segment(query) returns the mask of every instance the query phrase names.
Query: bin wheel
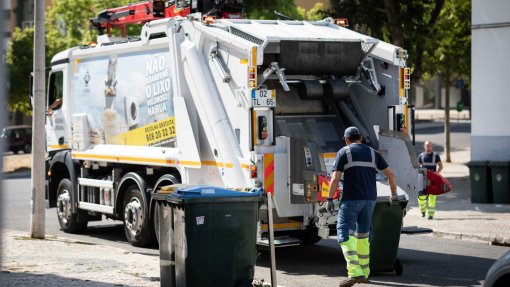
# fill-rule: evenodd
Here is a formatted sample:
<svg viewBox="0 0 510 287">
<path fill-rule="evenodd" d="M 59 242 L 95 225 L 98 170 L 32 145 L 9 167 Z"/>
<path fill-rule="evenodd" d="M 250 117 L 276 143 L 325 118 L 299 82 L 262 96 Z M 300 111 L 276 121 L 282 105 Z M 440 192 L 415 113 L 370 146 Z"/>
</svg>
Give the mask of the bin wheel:
<svg viewBox="0 0 510 287">
<path fill-rule="evenodd" d="M 403 266 L 402 262 L 398 259 L 397 258 L 394 264 L 394 270 L 397 276 L 398 276 L 402 275 L 403 271 Z"/>
<path fill-rule="evenodd" d="M 138 247 L 144 247 L 155 242 L 154 228 L 150 219 L 148 209 L 147 211 L 145 200 L 137 185 L 132 185 L 127 190 L 124 199 L 124 229 L 126 237 L 131 245 Z"/>
<path fill-rule="evenodd" d="M 59 224 L 64 232 L 69 233 L 80 233 L 86 230 L 88 222 L 84 221 L 78 222 L 77 218 L 77 214 L 73 214 L 71 209 L 72 207 L 71 195 L 72 193 L 72 185 L 71 181 L 67 178 L 62 178 L 58 186 L 57 193 L 57 206 L 56 210 Z"/>
</svg>

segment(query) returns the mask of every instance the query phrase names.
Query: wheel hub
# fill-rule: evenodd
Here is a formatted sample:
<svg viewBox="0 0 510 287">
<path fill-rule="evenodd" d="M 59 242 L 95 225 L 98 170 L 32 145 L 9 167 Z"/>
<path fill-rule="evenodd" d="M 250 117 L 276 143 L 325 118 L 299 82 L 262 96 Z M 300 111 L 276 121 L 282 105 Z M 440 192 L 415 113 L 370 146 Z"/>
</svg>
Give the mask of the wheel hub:
<svg viewBox="0 0 510 287">
<path fill-rule="evenodd" d="M 69 192 L 65 190 L 58 196 L 57 203 L 57 214 L 59 219 L 61 219 L 64 224 L 68 223 L 72 214 L 71 213 L 71 200 Z"/>
<path fill-rule="evenodd" d="M 132 198 L 130 202 L 125 206 L 124 219 L 126 227 L 130 230 L 133 235 L 137 234 L 141 231 L 143 224 L 143 215 L 142 206 L 140 202 L 137 198 Z"/>
</svg>

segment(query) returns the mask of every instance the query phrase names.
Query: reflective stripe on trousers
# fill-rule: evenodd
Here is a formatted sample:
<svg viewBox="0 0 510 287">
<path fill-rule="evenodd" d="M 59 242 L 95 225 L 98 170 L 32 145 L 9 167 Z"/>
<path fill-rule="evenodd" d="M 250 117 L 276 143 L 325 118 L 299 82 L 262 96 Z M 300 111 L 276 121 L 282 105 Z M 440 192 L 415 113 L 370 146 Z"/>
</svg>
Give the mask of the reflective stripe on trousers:
<svg viewBox="0 0 510 287">
<path fill-rule="evenodd" d="M 368 278 L 370 271 L 369 261 L 370 257 L 370 246 L 369 239 L 370 238 L 367 237 L 363 238 L 357 238 L 356 241 L 356 249 L 358 253 L 358 255 L 359 263 L 365 277 Z"/>
<path fill-rule="evenodd" d="M 428 212 L 428 216 L 433 217 L 435 213 L 436 199 L 436 195 L 428 195 L 426 196 L 418 196 L 418 200 L 420 209 L 420 212 L 423 213 L 426 211 Z M 427 202 L 428 204 L 428 209 L 427 206 Z M 428 203 L 427 201 L 428 198 Z"/>
<path fill-rule="evenodd" d="M 360 265 L 361 263 L 358 254 L 357 245 L 358 247 L 357 239 L 353 236 L 349 236 L 349 240 L 348 240 L 339 244 L 341 248 L 346 261 L 348 277 L 355 277 L 364 276 L 364 271 Z M 369 260 L 363 256 L 363 263 Z M 364 255 L 367 255 L 364 251 Z M 368 241 L 368 237 L 366 240 Z"/>
</svg>

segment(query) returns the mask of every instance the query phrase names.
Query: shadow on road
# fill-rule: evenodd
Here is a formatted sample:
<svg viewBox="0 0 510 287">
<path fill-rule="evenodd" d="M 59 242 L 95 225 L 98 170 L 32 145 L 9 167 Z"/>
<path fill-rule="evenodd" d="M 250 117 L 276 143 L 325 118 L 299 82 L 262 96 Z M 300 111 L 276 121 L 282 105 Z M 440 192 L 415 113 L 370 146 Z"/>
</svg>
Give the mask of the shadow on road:
<svg viewBox="0 0 510 287">
<path fill-rule="evenodd" d="M 94 240 L 103 240 L 107 241 L 106 245 L 107 244 L 117 243 L 122 245 L 122 247 L 136 253 L 146 255 L 155 256 L 159 256 L 159 253 L 155 255 L 154 250 L 159 250 L 157 244 L 142 248 L 138 247 L 131 246 L 127 240 L 124 232 L 124 228 L 122 222 L 112 223 L 104 220 L 100 222 L 90 222 L 85 232 L 81 233 L 78 238 L 82 238 L 79 240 L 84 240 L 83 237 L 87 237 L 91 239 L 94 239 L 93 242 L 97 242 Z M 67 233 L 62 233 L 61 237 L 62 236 L 76 238 L 72 235 Z M 102 242 L 99 244 L 103 244 Z"/>
<path fill-rule="evenodd" d="M 2 271 L 0 274 L 0 282 L 2 282 L 2 286 L 85 286 L 106 287 L 123 286 L 128 287 L 133 285 L 116 284 L 106 283 L 96 281 L 88 280 L 82 280 L 74 278 L 70 278 L 59 276 L 52 274 L 34 274 L 26 272 L 14 272 Z M 159 278 L 146 278 L 148 282 L 159 281 Z"/>
<path fill-rule="evenodd" d="M 31 169 L 23 169 L 8 173 L 3 173 L 2 176 L 3 179 L 24 179 L 31 178 Z"/>
<path fill-rule="evenodd" d="M 372 286 L 410 286 L 407 284 L 421 284 L 429 286 L 479 286 L 487 271 L 494 262 L 494 260 L 482 258 L 420 251 L 400 248 L 398 258 L 402 261 L 404 268 L 403 274 L 399 276 L 392 272 L 384 273 L 375 273 L 370 276 Z M 344 259 L 334 239 L 322 240 L 315 246 L 300 246 L 276 249 L 276 260 L 277 270 L 293 276 L 303 276 L 314 274 L 319 276 L 336 277 L 340 278 L 346 276 L 346 268 Z M 263 252 L 257 262 L 257 266 L 270 268 L 269 252 Z"/>
</svg>

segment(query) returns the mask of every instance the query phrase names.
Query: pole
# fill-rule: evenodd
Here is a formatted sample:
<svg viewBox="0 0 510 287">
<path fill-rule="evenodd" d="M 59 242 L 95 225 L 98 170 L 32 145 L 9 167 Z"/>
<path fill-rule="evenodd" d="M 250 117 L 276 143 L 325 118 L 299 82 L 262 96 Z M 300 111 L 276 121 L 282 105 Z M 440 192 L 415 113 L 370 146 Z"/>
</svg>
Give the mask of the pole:
<svg viewBox="0 0 510 287">
<path fill-rule="evenodd" d="M 6 40 L 6 36 L 4 36 L 8 33 L 9 21 L 10 21 L 9 14 L 9 7 L 8 1 L 2 1 L 0 4 L 0 12 L 3 17 L 0 21 L 0 28 L 0 37 L 0 55 L 5 55 Z M 6 72 L 5 61 L 0 60 L 0 107 L 3 107 L 3 111 L 0 115 L 0 128 L 3 128 L 5 124 L 5 116 L 7 113 L 6 105 L 7 107 L 6 98 Z M 5 203 L 3 199 L 3 192 L 0 192 L 0 206 L 3 210 Z M 0 151 L 4 151 L 4 141 L 0 140 Z M 0 160 L 0 170 L 3 170 L 3 160 Z M 0 282 L 4 281 L 3 278 L 6 275 L 0 274 Z M 0 223 L 3 221 L 2 212 L 0 212 Z M 0 173 L 0 183 L 3 179 L 3 173 Z M 3 250 L 2 242 L 0 242 L 0 250 Z M 2 259 L 0 255 L 0 262 L 2 262 Z"/>
<path fill-rule="evenodd" d="M 36 0 L 34 4 L 35 8 L 34 23 L 35 23 L 34 40 L 34 74 L 33 89 L 34 93 L 33 98 L 33 117 L 32 126 L 33 130 L 32 141 L 32 174 L 31 185 L 32 189 L 31 210 L 31 230 L 30 235 L 32 238 L 45 239 L 45 178 L 44 174 L 45 170 L 45 140 L 41 140 L 45 138 L 44 126 L 45 118 L 45 26 L 44 20 L 45 0 Z"/>
<path fill-rule="evenodd" d="M 272 211 L 273 207 L 273 193 L 267 193 L 267 201 L 268 223 L 268 234 L 270 253 L 271 267 L 270 265 L 271 271 L 271 285 L 272 287 L 276 287 L 277 285 L 276 273 L 275 252 L 274 240 L 273 217 Z"/>
</svg>

